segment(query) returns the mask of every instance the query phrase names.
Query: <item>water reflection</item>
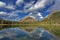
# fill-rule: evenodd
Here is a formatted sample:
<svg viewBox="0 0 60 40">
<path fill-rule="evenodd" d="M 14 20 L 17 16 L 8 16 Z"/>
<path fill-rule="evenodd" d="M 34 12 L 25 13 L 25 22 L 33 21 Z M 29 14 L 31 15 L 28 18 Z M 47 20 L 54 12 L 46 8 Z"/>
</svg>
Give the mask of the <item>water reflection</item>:
<svg viewBox="0 0 60 40">
<path fill-rule="evenodd" d="M 19 28 L 8 28 L 10 29 L 6 29 L 0 30 L 0 40 L 57 40 L 54 36 L 44 30 L 40 28 L 38 28 L 30 33 L 28 33 L 25 31 Z"/>
</svg>

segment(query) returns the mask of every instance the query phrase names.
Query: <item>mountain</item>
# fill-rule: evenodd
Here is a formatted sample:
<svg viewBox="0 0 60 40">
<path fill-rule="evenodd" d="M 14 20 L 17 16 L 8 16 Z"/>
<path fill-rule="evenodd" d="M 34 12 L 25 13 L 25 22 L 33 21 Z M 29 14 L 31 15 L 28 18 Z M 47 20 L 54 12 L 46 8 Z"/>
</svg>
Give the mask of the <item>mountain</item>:
<svg viewBox="0 0 60 40">
<path fill-rule="evenodd" d="M 60 11 L 56 11 L 58 12 L 54 12 L 48 15 L 48 17 L 47 15 L 45 19 L 40 22 L 43 23 L 51 23 L 56 24 L 60 24 Z"/>
<path fill-rule="evenodd" d="M 36 22 L 36 19 L 32 17 L 28 16 L 26 17 L 24 17 L 24 18 L 19 21 L 21 22 Z"/>
</svg>

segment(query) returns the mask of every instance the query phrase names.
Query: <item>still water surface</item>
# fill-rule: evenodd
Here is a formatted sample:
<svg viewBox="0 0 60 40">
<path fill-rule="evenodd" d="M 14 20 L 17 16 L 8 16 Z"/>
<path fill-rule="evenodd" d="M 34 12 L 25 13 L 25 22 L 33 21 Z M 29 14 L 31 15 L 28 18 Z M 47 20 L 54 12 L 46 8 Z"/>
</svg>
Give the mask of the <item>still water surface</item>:
<svg viewBox="0 0 60 40">
<path fill-rule="evenodd" d="M 38 28 L 33 31 L 30 33 L 27 32 L 19 28 L 7 28 L 9 29 L 4 29 L 0 30 L 0 40 L 59 40 L 45 30 L 41 29 L 43 28 Z"/>
</svg>

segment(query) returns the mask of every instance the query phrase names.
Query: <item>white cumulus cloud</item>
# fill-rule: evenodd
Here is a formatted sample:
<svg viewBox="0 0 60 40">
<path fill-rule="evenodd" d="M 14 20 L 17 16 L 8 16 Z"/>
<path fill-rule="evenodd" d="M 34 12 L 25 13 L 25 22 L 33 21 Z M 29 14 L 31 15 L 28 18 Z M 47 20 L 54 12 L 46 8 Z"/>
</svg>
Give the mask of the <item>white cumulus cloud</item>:
<svg viewBox="0 0 60 40">
<path fill-rule="evenodd" d="M 25 4 L 24 9 L 29 8 L 33 5 L 34 1 L 33 1 L 29 3 L 25 3 L 24 6 Z"/>
<path fill-rule="evenodd" d="M 42 16 L 41 13 L 36 14 L 39 16 Z"/>
<path fill-rule="evenodd" d="M 54 5 L 50 8 L 48 9 L 52 12 L 60 10 L 60 0 L 55 0 L 55 5 Z"/>
<path fill-rule="evenodd" d="M 0 7 L 5 7 L 6 5 L 6 3 L 0 1 Z"/>
<path fill-rule="evenodd" d="M 38 13 L 37 16 L 41 18 L 42 18 L 44 17 L 40 14 L 42 13 Z"/>
<path fill-rule="evenodd" d="M 19 15 L 13 12 L 11 13 L 3 12 L 4 11 L 0 12 L 0 16 L 1 14 L 0 18 L 1 17 L 5 19 L 17 18 L 18 16 Z"/>
<path fill-rule="evenodd" d="M 0 8 L 4 8 L 8 9 L 13 10 L 15 9 L 14 5 L 13 5 L 8 4 L 7 6 L 5 2 L 1 2 L 0 0 Z"/>
<path fill-rule="evenodd" d="M 0 12 L 0 15 L 6 15 L 8 13 L 4 12 Z"/>
<path fill-rule="evenodd" d="M 19 5 L 23 2 L 25 1 L 23 0 L 17 0 L 16 3 L 16 5 Z"/>
<path fill-rule="evenodd" d="M 17 17 L 18 15 L 15 13 L 10 13 L 8 17 L 9 18 Z"/>
<path fill-rule="evenodd" d="M 5 8 L 13 10 L 15 10 L 15 9 L 14 5 L 6 5 Z"/>
<path fill-rule="evenodd" d="M 29 8 L 29 10 L 35 10 L 41 8 L 43 8 L 44 7 L 47 0 L 38 0 L 36 4 Z"/>
</svg>

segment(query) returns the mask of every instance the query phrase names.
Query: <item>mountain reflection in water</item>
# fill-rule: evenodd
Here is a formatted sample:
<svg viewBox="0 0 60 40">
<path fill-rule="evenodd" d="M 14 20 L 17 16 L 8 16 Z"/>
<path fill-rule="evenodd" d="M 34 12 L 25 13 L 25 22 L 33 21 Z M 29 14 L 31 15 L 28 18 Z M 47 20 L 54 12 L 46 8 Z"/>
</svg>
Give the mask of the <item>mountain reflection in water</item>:
<svg viewBox="0 0 60 40">
<path fill-rule="evenodd" d="M 6 29 L 0 30 L 0 40 L 59 40 L 52 35 L 41 28 L 38 28 L 30 33 L 27 32 L 19 28 L 10 28 Z"/>
</svg>

